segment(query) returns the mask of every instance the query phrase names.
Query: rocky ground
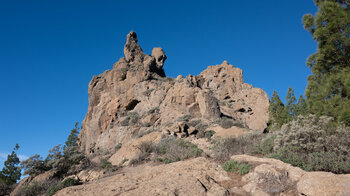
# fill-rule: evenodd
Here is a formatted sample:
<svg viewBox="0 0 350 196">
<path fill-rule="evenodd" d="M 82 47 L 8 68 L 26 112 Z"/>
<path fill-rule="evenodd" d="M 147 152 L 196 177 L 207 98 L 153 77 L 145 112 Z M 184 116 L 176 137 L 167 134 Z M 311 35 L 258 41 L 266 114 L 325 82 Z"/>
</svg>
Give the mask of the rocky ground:
<svg viewBox="0 0 350 196">
<path fill-rule="evenodd" d="M 211 195 L 215 196 L 238 195 L 255 195 L 259 196 L 270 195 L 339 195 L 343 196 L 350 195 L 350 175 L 337 175 L 325 172 L 306 172 L 290 165 L 274 159 L 261 158 L 245 155 L 237 155 L 230 158 L 234 160 L 251 164 L 255 166 L 249 173 L 243 176 L 237 174 L 224 171 L 220 165 L 209 159 L 203 157 L 162 165 L 145 164 L 135 167 L 128 167 L 117 172 L 112 176 L 94 180 L 83 185 L 70 187 L 60 191 L 55 195 L 162 195 Z"/>
</svg>

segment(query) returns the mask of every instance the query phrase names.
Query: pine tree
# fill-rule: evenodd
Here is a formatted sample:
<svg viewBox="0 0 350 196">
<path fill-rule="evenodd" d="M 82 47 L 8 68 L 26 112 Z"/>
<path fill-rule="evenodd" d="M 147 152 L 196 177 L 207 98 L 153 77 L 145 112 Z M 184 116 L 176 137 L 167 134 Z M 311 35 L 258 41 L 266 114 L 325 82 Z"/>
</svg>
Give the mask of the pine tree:
<svg viewBox="0 0 350 196">
<path fill-rule="evenodd" d="M 8 155 L 7 159 L 4 164 L 4 166 L 1 172 L 0 173 L 0 180 L 7 184 L 13 184 L 17 182 L 17 180 L 19 180 L 21 176 L 21 170 L 19 166 L 20 161 L 16 153 L 19 148 L 19 146 L 17 143 L 11 154 Z"/>
<path fill-rule="evenodd" d="M 290 87 L 289 87 L 287 92 L 286 101 L 286 109 L 288 114 L 289 120 L 290 120 L 296 117 L 297 113 L 297 105 L 296 107 L 297 102 L 296 98 L 294 94 L 294 90 Z"/>
<path fill-rule="evenodd" d="M 23 168 L 23 175 L 29 175 L 33 177 L 34 177 L 51 169 L 45 165 L 45 163 L 40 155 L 36 154 L 32 156 L 25 160 L 20 163 L 21 167 L 22 170 Z"/>
<path fill-rule="evenodd" d="M 309 111 L 314 114 L 321 115 L 326 115 L 334 117 L 337 121 L 343 122 L 350 126 L 350 5 L 349 0 L 316 0 L 315 2 L 319 9 L 315 16 L 308 14 L 304 15 L 303 20 L 305 29 L 311 33 L 313 38 L 318 43 L 318 50 L 308 58 L 307 63 L 313 73 L 308 79 L 308 84 L 306 90 L 306 94 L 308 102 Z"/>
<path fill-rule="evenodd" d="M 77 146 L 78 137 L 79 131 L 79 126 L 78 128 L 79 122 L 77 122 L 76 121 L 75 126 L 71 131 L 70 135 L 68 137 L 66 142 L 65 143 L 64 149 Z"/>
<path fill-rule="evenodd" d="M 308 108 L 307 103 L 303 96 L 304 95 L 300 95 L 299 100 L 298 98 L 297 108 L 297 112 L 296 117 L 300 115 L 303 115 L 304 116 L 308 114 Z"/>
<path fill-rule="evenodd" d="M 282 126 L 284 123 L 288 122 L 288 114 L 286 109 L 277 92 L 275 91 L 274 91 L 272 96 L 271 97 L 269 109 L 270 117 L 270 124 L 274 127 L 278 128 Z"/>
</svg>

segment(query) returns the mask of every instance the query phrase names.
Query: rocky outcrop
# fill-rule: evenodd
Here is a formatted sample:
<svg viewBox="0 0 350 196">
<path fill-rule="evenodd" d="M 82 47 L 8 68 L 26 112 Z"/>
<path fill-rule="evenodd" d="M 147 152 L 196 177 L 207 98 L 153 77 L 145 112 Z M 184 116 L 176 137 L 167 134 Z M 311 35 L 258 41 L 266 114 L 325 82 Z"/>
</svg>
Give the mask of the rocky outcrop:
<svg viewBox="0 0 350 196">
<path fill-rule="evenodd" d="M 185 78 L 180 75 L 176 79 L 165 77 L 165 73 L 163 68 L 166 57 L 165 52 L 160 48 L 154 48 L 151 55 L 145 54 L 139 45 L 136 33 L 131 31 L 127 36 L 127 40 L 124 49 L 125 56 L 115 63 L 112 70 L 108 70 L 98 76 L 94 76 L 89 84 L 89 109 L 83 122 L 79 138 L 81 148 L 88 154 L 103 150 L 112 151 L 117 144 L 124 143 L 139 134 L 149 131 L 157 131 L 184 137 L 193 135 L 216 123 L 218 119 L 225 118 L 241 122 L 246 130 L 264 131 L 268 118 L 268 108 L 269 102 L 267 94 L 262 90 L 243 82 L 242 70 L 234 67 L 225 61 L 220 65 L 210 66 L 197 76 L 190 75 Z"/>
<path fill-rule="evenodd" d="M 300 196 L 304 195 L 311 196 L 341 196 L 350 195 L 350 175 L 337 175 L 325 172 L 307 172 L 275 159 L 261 158 L 245 155 L 237 155 L 230 158 L 237 161 L 251 164 L 253 167 L 248 174 L 241 176 L 235 173 L 225 172 L 219 164 L 203 157 L 162 165 L 157 165 L 147 164 L 136 167 L 127 167 L 119 171 L 115 175 L 94 181 L 95 182 L 67 188 L 58 192 L 56 195 L 60 196 L 71 195 L 175 195 L 198 195 L 225 196 L 229 195 L 250 196 Z"/>
</svg>

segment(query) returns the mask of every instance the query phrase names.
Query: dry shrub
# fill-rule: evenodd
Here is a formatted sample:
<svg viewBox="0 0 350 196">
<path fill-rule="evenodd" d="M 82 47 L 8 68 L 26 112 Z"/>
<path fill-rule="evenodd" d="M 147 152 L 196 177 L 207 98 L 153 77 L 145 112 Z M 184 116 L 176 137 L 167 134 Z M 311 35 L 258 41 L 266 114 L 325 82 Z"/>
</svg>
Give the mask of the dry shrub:
<svg viewBox="0 0 350 196">
<path fill-rule="evenodd" d="M 134 158 L 130 160 L 129 165 L 138 165 L 147 161 L 150 155 L 154 150 L 155 149 L 154 144 L 150 141 L 146 141 L 141 143 L 139 149 L 140 149 L 140 153 Z"/>
<path fill-rule="evenodd" d="M 167 138 L 165 138 L 160 141 L 155 147 L 155 152 L 158 156 L 158 160 L 167 163 L 185 160 L 186 159 L 194 157 L 198 157 L 202 155 L 203 151 L 197 147 L 198 146 L 182 139 L 178 139 L 171 137 Z"/>
<path fill-rule="evenodd" d="M 217 118 L 216 123 L 219 125 L 223 128 L 227 129 L 233 127 L 231 126 L 241 127 L 239 128 L 244 128 L 246 127 L 244 123 L 240 121 L 225 117 L 223 117 L 218 119 Z"/>
<path fill-rule="evenodd" d="M 236 138 L 227 138 L 215 140 L 214 143 L 212 150 L 214 158 L 218 161 L 220 162 L 224 162 L 228 160 L 229 160 L 232 155 L 243 154 L 253 154 L 255 151 L 256 147 L 260 142 L 263 136 L 262 134 L 256 133 L 252 133 Z"/>
</svg>

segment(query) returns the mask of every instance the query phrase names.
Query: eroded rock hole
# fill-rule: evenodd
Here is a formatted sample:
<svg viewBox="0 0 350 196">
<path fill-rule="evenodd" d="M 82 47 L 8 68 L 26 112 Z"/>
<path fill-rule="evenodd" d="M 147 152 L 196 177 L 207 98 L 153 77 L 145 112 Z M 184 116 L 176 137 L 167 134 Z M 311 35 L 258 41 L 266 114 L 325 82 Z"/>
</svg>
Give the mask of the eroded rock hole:
<svg viewBox="0 0 350 196">
<path fill-rule="evenodd" d="M 226 96 L 224 99 L 224 100 L 231 99 L 231 97 L 230 96 Z"/>
<path fill-rule="evenodd" d="M 240 112 L 244 112 L 247 111 L 243 108 L 241 108 L 236 111 Z"/>
<path fill-rule="evenodd" d="M 131 101 L 125 108 L 127 110 L 133 110 L 140 101 L 139 101 L 135 99 Z"/>
</svg>

